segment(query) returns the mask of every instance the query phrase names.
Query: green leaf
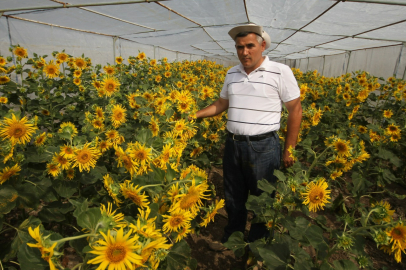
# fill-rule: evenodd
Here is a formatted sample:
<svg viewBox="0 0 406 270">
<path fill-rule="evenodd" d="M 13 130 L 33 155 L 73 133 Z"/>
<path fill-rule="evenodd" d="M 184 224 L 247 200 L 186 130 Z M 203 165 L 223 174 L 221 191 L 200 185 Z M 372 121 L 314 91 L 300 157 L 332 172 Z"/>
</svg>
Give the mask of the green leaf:
<svg viewBox="0 0 406 270">
<path fill-rule="evenodd" d="M 353 195 L 356 196 L 359 190 L 363 191 L 365 188 L 365 180 L 362 176 L 362 175 L 356 172 L 353 172 L 352 175 L 352 181 L 354 186 L 352 190 Z"/>
<path fill-rule="evenodd" d="M 334 266 L 336 270 L 358 270 L 358 268 L 354 263 L 349 260 L 337 260 L 333 262 Z"/>
<path fill-rule="evenodd" d="M 396 182 L 399 178 L 398 178 L 388 169 L 384 169 L 382 175 L 385 180 L 390 183 L 392 182 Z"/>
<path fill-rule="evenodd" d="M 234 251 L 235 256 L 239 257 L 243 256 L 245 252 L 244 247 L 245 249 L 246 244 L 244 241 L 244 236 L 242 232 L 238 231 L 232 233 L 227 242 L 223 244 L 225 245 L 224 246 Z"/>
<path fill-rule="evenodd" d="M 39 250 L 40 249 L 30 247 L 25 243 L 24 243 L 19 247 L 18 256 L 18 260 L 20 264 L 21 270 L 45 270 L 49 265 L 45 260 L 41 258 L 41 254 Z"/>
<path fill-rule="evenodd" d="M 267 247 L 258 248 L 261 257 L 263 258 L 266 265 L 268 269 L 279 270 L 285 270 L 290 260 L 290 252 L 289 247 L 287 243 L 274 243 L 274 244 L 266 246 Z"/>
<path fill-rule="evenodd" d="M 136 140 L 142 144 L 146 144 L 149 139 L 152 138 L 152 132 L 148 129 L 141 129 L 143 130 L 139 131 L 136 137 Z"/>
<path fill-rule="evenodd" d="M 80 201 L 72 200 L 74 199 L 69 199 L 69 202 L 76 208 L 73 214 L 76 218 L 83 212 L 87 211 L 88 209 L 89 203 L 87 199 L 84 200 L 83 196 L 82 198 L 81 196 Z"/>
<path fill-rule="evenodd" d="M 165 112 L 166 117 L 169 118 L 173 115 L 174 111 L 171 109 L 167 110 Z"/>
<path fill-rule="evenodd" d="M 268 181 L 264 179 L 257 181 L 258 188 L 270 194 L 272 194 L 275 190 L 276 188 Z"/>
<path fill-rule="evenodd" d="M 83 228 L 86 228 L 92 231 L 95 231 L 97 225 L 99 220 L 101 217 L 101 212 L 99 208 L 91 208 L 84 212 L 83 212 L 78 216 L 77 221 L 78 225 Z"/>
<path fill-rule="evenodd" d="M 381 147 L 380 146 L 378 153 L 378 157 L 382 158 L 383 159 L 388 160 L 397 167 L 399 167 L 402 165 L 402 161 L 392 152 L 388 150 Z"/>
<path fill-rule="evenodd" d="M 401 195 L 397 194 L 394 192 L 392 192 L 387 189 L 385 191 L 391 195 L 392 197 L 396 197 L 398 199 L 402 200 L 406 198 L 406 195 Z"/>
<path fill-rule="evenodd" d="M 6 214 L 10 212 L 16 205 L 16 199 L 13 197 L 18 196 L 18 193 L 13 187 L 5 185 L 3 186 L 1 186 L 0 193 L 0 214 Z"/>
<path fill-rule="evenodd" d="M 53 187 L 56 192 L 62 197 L 67 198 L 71 197 L 77 190 L 78 186 L 76 182 L 72 181 L 59 180 L 55 180 L 53 183 Z"/>
<path fill-rule="evenodd" d="M 167 171 L 165 175 L 165 177 L 168 182 L 168 183 L 172 182 L 176 175 L 176 173 L 170 166 L 168 162 L 167 167 Z"/>
<path fill-rule="evenodd" d="M 306 219 L 302 217 L 297 217 L 293 222 L 288 219 L 284 219 L 283 225 L 289 230 L 289 234 L 292 238 L 300 241 L 303 240 L 303 236 L 306 232 L 310 225 L 310 222 Z"/>
<path fill-rule="evenodd" d="M 285 175 L 284 174 L 284 173 L 279 170 L 274 170 L 274 175 L 281 181 L 285 181 L 286 179 Z"/>
<path fill-rule="evenodd" d="M 191 252 L 190 248 L 185 240 L 181 240 L 181 241 L 175 244 L 172 248 L 168 254 L 166 258 L 167 265 L 166 270 L 170 270 L 185 269 L 190 263 Z"/>
</svg>

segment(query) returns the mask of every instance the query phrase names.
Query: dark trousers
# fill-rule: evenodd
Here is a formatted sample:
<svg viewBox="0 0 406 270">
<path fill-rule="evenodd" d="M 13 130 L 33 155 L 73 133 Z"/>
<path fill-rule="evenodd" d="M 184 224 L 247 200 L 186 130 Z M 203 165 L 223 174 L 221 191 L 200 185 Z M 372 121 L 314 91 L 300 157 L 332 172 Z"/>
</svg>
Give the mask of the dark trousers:
<svg viewBox="0 0 406 270">
<path fill-rule="evenodd" d="M 224 230 L 224 235 L 222 239 L 223 244 L 233 232 L 238 231 L 244 233 L 247 219 L 247 210 L 245 205 L 249 194 L 258 196 L 263 192 L 257 186 L 257 180 L 265 179 L 271 182 L 276 182 L 276 177 L 273 175 L 274 169 L 279 169 L 281 158 L 281 148 L 278 135 L 275 132 L 273 136 L 257 141 L 250 141 L 247 135 L 247 140 L 241 141 L 237 141 L 230 137 L 227 137 L 225 145 L 225 151 L 223 160 L 225 203 L 228 219 L 228 223 Z M 269 236 L 269 232 L 264 223 L 256 223 L 251 225 L 251 227 L 248 238 L 248 242 L 252 242 L 258 239 Z"/>
</svg>

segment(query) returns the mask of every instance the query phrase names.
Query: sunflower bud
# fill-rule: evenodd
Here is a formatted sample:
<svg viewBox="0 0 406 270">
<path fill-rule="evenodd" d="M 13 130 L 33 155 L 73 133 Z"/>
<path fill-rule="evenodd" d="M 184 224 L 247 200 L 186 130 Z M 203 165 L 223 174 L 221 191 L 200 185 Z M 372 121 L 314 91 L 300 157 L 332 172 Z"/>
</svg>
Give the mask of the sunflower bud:
<svg viewBox="0 0 406 270">
<path fill-rule="evenodd" d="M 338 237 L 338 247 L 339 247 L 345 250 L 349 249 L 354 243 L 354 239 L 350 236 L 346 235 L 343 232 L 343 235 Z"/>
</svg>

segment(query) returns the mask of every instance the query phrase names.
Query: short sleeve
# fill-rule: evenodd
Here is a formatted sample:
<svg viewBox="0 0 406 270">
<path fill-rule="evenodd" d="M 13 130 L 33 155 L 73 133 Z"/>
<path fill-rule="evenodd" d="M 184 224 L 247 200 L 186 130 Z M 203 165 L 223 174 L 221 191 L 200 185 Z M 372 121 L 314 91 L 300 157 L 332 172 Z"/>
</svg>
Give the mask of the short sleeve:
<svg viewBox="0 0 406 270">
<path fill-rule="evenodd" d="M 220 93 L 220 97 L 223 99 L 227 99 L 227 100 L 229 99 L 228 94 L 228 85 L 229 75 L 227 74 L 225 78 L 224 83 L 222 89 Z"/>
<path fill-rule="evenodd" d="M 285 103 L 300 97 L 300 90 L 297 83 L 296 78 L 295 78 L 293 73 L 289 66 L 284 65 L 281 69 L 280 88 L 280 94 L 281 100 Z"/>
</svg>

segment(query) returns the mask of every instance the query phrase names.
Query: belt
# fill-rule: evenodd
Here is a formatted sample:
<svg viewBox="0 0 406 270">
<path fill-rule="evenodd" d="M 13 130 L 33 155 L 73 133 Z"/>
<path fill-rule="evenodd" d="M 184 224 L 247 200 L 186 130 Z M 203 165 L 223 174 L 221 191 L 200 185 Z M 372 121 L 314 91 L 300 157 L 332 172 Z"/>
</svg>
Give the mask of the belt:
<svg viewBox="0 0 406 270">
<path fill-rule="evenodd" d="M 254 135 L 248 136 L 248 139 L 251 141 L 258 141 L 274 136 L 276 136 L 276 131 L 272 131 L 267 133 L 256 135 Z M 236 135 L 230 132 L 228 132 L 228 137 L 232 138 L 233 140 L 240 141 L 245 141 L 247 140 L 247 135 Z"/>
</svg>

